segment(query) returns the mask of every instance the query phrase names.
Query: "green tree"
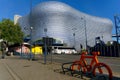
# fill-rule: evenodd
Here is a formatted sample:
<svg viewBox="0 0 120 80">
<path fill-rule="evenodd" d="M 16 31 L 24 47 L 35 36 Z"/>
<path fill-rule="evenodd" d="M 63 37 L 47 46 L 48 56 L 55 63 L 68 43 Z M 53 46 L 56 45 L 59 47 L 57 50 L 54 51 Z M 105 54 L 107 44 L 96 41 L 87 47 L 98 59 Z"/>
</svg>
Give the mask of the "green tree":
<svg viewBox="0 0 120 80">
<path fill-rule="evenodd" d="M 21 32 L 21 28 L 18 24 L 14 25 L 14 22 L 9 19 L 3 19 L 0 23 L 0 36 L 2 39 L 12 43 L 21 43 L 23 41 L 23 37 L 24 35 L 22 31 Z"/>
</svg>

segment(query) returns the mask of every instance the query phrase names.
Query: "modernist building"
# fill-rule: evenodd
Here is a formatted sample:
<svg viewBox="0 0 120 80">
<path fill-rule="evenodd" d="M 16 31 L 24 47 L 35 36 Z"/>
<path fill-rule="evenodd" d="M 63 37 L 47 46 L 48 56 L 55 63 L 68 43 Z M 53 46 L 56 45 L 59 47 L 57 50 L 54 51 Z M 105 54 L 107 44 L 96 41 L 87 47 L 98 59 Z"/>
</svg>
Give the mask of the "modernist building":
<svg viewBox="0 0 120 80">
<path fill-rule="evenodd" d="M 86 45 L 86 41 L 88 46 L 94 46 L 95 44 L 95 39 L 96 37 L 100 37 L 105 43 L 112 40 L 112 28 L 113 24 L 112 24 L 111 20 L 104 18 L 97 17 L 89 15 L 85 13 L 79 11 L 73 8 L 66 4 L 60 2 L 54 1 L 47 1 L 49 2 L 44 2 L 39 4 L 36 6 L 32 8 L 31 12 L 27 15 L 26 16 L 22 16 L 16 15 L 15 18 L 15 23 L 19 23 L 22 28 L 23 31 L 28 35 L 30 30 L 27 30 L 31 27 L 33 27 L 32 37 L 33 41 L 34 41 L 46 36 L 51 37 L 52 37 L 58 41 L 58 43 L 63 43 L 70 47 L 76 46 L 74 47 L 78 50 L 80 50 L 80 45 L 82 45 L 85 49 Z"/>
</svg>

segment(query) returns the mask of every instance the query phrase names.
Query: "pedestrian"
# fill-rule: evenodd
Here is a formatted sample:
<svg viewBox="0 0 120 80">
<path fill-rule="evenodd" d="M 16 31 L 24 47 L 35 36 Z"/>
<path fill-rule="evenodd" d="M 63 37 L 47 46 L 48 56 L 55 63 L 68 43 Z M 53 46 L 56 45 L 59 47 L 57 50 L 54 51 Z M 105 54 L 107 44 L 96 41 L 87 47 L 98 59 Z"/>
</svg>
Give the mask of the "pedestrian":
<svg viewBox="0 0 120 80">
<path fill-rule="evenodd" d="M 2 41 L 1 45 L 2 53 L 2 59 L 6 58 L 5 57 L 7 45 L 5 41 Z"/>
</svg>

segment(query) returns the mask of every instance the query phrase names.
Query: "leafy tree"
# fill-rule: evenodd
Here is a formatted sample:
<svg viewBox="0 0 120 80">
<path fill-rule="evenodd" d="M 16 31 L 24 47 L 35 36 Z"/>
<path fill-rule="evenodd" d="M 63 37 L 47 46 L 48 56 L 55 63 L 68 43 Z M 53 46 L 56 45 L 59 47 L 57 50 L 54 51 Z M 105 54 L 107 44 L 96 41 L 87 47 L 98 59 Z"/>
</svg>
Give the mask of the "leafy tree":
<svg viewBox="0 0 120 80">
<path fill-rule="evenodd" d="M 20 26 L 18 24 L 14 25 L 14 22 L 9 19 L 3 19 L 0 23 L 0 36 L 2 39 L 12 43 L 21 43 L 23 40 L 23 35 L 24 35 L 22 31 L 21 30 Z"/>
</svg>

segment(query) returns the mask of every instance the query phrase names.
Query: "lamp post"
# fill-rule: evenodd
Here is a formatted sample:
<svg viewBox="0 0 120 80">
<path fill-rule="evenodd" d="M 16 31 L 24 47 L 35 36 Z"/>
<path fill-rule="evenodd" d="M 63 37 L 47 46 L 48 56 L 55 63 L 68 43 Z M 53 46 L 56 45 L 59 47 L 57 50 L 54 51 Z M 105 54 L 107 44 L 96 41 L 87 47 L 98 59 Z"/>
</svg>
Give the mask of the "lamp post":
<svg viewBox="0 0 120 80">
<path fill-rule="evenodd" d="M 75 35 L 75 30 L 78 30 L 75 28 L 72 29 L 73 31 L 74 43 L 73 47 L 75 48 L 76 44 L 75 39 L 76 33 Z"/>
<path fill-rule="evenodd" d="M 30 27 L 30 60 L 32 60 L 32 35 L 33 27 Z"/>
<path fill-rule="evenodd" d="M 29 60 L 32 60 L 32 37 L 33 27 L 28 27 L 30 28 L 24 27 L 25 30 L 29 30 L 30 32 L 29 37 L 30 35 L 30 42 L 29 40 L 30 46 L 30 51 Z"/>
<path fill-rule="evenodd" d="M 84 25 L 85 35 L 85 41 L 86 51 L 88 49 L 87 46 L 87 30 L 86 23 L 85 16 L 80 19 L 84 21 Z"/>
<path fill-rule="evenodd" d="M 45 37 L 44 41 L 45 39 L 44 44 L 44 50 L 45 48 L 44 55 L 44 64 L 46 64 L 46 60 L 47 50 L 46 37 L 47 39 L 47 28 L 44 28 L 45 36 Z"/>
</svg>

